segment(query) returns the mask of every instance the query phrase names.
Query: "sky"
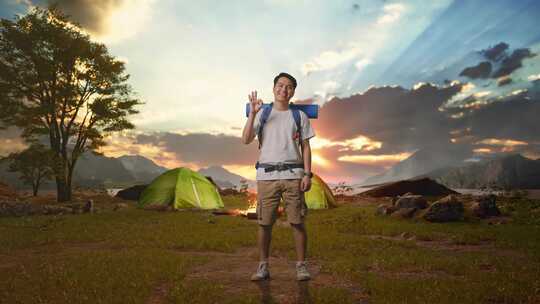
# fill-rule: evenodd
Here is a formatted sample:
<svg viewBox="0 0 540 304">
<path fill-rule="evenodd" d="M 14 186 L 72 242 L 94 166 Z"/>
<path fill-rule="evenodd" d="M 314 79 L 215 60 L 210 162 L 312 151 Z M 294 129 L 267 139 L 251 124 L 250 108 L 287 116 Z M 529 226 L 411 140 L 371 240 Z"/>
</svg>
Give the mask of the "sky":
<svg viewBox="0 0 540 304">
<path fill-rule="evenodd" d="M 531 158 L 540 158 L 540 128 L 536 122 L 540 112 L 540 2 L 532 0 L 459 1 L 455 0 L 419 1 L 362 0 L 354 1 L 274 0 L 249 1 L 94 0 L 60 0 L 58 6 L 84 27 L 93 40 L 104 43 L 112 54 L 125 62 L 132 86 L 144 104 L 138 108 L 140 113 L 131 117 L 137 129 L 111 135 L 102 151 L 108 156 L 131 154 L 143 155 L 168 168 L 184 166 L 197 169 L 217 164 L 248 178 L 254 178 L 258 144 L 244 145 L 239 140 L 246 119 L 244 109 L 248 93 L 256 89 L 264 102 L 273 102 L 272 86 L 275 75 L 284 71 L 296 77 L 299 83 L 292 101 L 321 105 L 319 118 L 311 121 L 317 135 L 311 142 L 313 153 L 313 170 L 329 182 L 357 182 L 388 169 L 420 150 L 436 146 L 459 146 L 472 151 L 474 157 L 503 153 L 520 153 Z M 32 5 L 45 6 L 53 1 L 41 0 L 2 0 L 0 4 L 0 17 L 12 19 L 15 14 L 25 14 Z M 0 133 L 0 154 L 22 149 L 24 144 L 13 129 Z"/>
</svg>

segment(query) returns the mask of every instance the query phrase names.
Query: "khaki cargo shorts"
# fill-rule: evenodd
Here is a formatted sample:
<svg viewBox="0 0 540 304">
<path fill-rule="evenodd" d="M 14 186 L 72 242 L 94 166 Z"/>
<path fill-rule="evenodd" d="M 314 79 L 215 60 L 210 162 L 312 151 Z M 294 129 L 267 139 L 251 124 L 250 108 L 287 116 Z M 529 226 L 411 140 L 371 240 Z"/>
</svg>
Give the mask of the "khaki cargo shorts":
<svg viewBox="0 0 540 304">
<path fill-rule="evenodd" d="M 283 200 L 284 208 L 287 215 L 287 219 L 290 224 L 300 224 L 304 222 L 304 219 L 307 214 L 307 206 L 305 202 L 304 193 L 300 189 L 301 179 L 282 179 L 278 180 L 263 180 L 257 181 L 257 211 L 258 223 L 261 225 L 273 225 L 277 218 L 277 209 L 282 198 Z"/>
</svg>

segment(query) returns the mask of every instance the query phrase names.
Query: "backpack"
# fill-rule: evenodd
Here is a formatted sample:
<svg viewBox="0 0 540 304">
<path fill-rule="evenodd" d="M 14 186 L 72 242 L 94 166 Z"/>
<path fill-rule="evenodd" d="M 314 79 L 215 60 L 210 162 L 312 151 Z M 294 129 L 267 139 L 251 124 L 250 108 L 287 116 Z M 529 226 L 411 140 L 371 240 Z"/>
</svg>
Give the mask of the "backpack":
<svg viewBox="0 0 540 304">
<path fill-rule="evenodd" d="M 262 112 L 260 118 L 260 124 L 258 132 L 259 149 L 261 148 L 262 142 L 262 137 L 264 125 L 265 125 L 269 117 L 273 107 L 273 103 L 271 103 L 270 106 L 262 108 Z M 300 144 L 301 149 L 301 153 L 303 153 L 303 146 L 302 135 L 300 110 L 295 108 L 290 108 L 296 125 L 296 128 Z"/>
</svg>

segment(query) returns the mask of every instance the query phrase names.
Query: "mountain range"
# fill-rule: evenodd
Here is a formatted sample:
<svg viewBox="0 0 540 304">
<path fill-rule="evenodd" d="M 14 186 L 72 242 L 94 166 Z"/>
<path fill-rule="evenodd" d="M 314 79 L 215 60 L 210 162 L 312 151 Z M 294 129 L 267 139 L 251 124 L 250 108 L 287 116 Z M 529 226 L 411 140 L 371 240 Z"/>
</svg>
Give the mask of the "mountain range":
<svg viewBox="0 0 540 304">
<path fill-rule="evenodd" d="M 437 154 L 435 150 L 420 150 L 383 173 L 366 179 L 361 185 L 368 186 L 402 180 L 423 178 L 428 177 L 450 188 L 457 189 L 476 189 L 486 187 L 497 187 L 505 189 L 540 189 L 540 159 L 535 160 L 527 158 L 519 154 L 506 154 L 483 159 L 473 160 L 467 151 L 458 149 L 448 153 Z"/>
<path fill-rule="evenodd" d="M 366 186 L 402 180 L 429 177 L 446 186 L 454 189 L 491 187 L 495 186 L 510 189 L 540 189 L 540 159 L 530 159 L 518 154 L 505 155 L 473 161 L 470 151 L 457 147 L 450 149 L 435 148 L 423 149 L 415 152 L 411 156 L 395 165 L 383 173 L 366 179 L 359 186 Z M 75 168 L 73 186 L 93 188 L 98 187 L 121 188 L 137 184 L 147 184 L 169 169 L 158 165 L 148 158 L 138 155 L 126 155 L 119 157 L 108 157 L 91 153 L 86 153 L 79 160 Z M 219 187 L 224 188 L 240 187 L 244 179 L 247 183 L 249 188 L 256 188 L 256 182 L 233 173 L 220 166 L 214 165 L 197 171 L 202 174 L 211 177 Z M 18 173 L 7 172 L 7 163 L 0 161 L 0 181 L 8 184 L 17 189 L 29 189 L 18 178 Z M 55 189 L 54 180 L 43 183 L 41 189 Z"/>
<path fill-rule="evenodd" d="M 91 153 L 86 153 L 81 156 L 76 165 L 74 173 L 73 186 L 77 187 L 93 188 L 98 187 L 117 188 L 121 188 L 137 184 L 147 184 L 169 169 L 158 165 L 151 160 L 143 156 L 137 155 L 126 155 L 118 157 L 108 157 Z M 241 176 L 230 172 L 220 166 L 209 166 L 211 167 L 199 169 L 198 173 L 211 177 L 220 188 L 231 188 L 240 186 L 242 180 L 246 180 L 250 188 L 255 188 L 255 182 L 247 179 Z M 8 184 L 17 189 L 26 189 L 30 187 L 22 183 L 19 178 L 19 174 L 7 171 L 8 164 L 4 162 L 0 162 L 0 181 Z M 40 189 L 55 189 L 54 181 L 46 181 L 41 185 Z"/>
<path fill-rule="evenodd" d="M 116 158 L 114 157 L 108 157 L 91 153 L 85 153 L 79 159 L 76 164 L 73 175 L 73 186 L 78 187 L 92 188 L 99 187 L 116 188 L 136 184 L 145 184 L 150 182 L 156 177 L 168 169 L 156 164 L 151 160 L 142 156 L 136 155 L 127 155 Z M 19 174 L 7 171 L 8 165 L 6 162 L 0 162 L 0 180 L 8 184 L 17 189 L 25 189 L 30 187 L 22 183 L 19 178 Z M 54 181 L 45 181 L 39 189 L 51 189 L 55 188 Z"/>
<path fill-rule="evenodd" d="M 443 168 L 433 171 L 425 175 L 451 188 L 457 189 L 461 188 L 474 189 L 485 187 L 498 187 L 504 189 L 540 189 L 540 159 L 535 160 L 527 158 L 519 154 L 509 155 L 481 161 L 460 166 Z"/>
<path fill-rule="evenodd" d="M 455 145 L 450 147 L 443 147 L 439 146 L 426 148 L 417 151 L 407 158 L 393 166 L 388 170 L 380 174 L 367 178 L 360 185 L 366 185 L 379 184 L 394 181 L 402 180 L 425 174 L 440 168 L 455 166 L 462 164 L 463 160 L 470 158 L 473 154 L 469 149 Z"/>
<path fill-rule="evenodd" d="M 198 172 L 206 176 L 210 176 L 216 183 L 219 187 L 224 188 L 233 188 L 234 186 L 239 187 L 242 180 L 246 180 L 248 184 L 249 188 L 255 188 L 255 182 L 247 179 L 239 175 L 232 173 L 220 166 L 211 166 L 209 167 L 200 169 Z"/>
</svg>

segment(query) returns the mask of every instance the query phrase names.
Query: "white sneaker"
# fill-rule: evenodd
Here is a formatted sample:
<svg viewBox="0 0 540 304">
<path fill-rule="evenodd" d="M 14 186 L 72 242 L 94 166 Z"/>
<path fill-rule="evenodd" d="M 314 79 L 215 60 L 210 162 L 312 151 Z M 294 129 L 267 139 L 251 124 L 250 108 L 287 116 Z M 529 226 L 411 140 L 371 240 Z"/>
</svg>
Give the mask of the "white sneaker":
<svg viewBox="0 0 540 304">
<path fill-rule="evenodd" d="M 298 262 L 296 263 L 297 279 L 299 281 L 303 281 L 310 280 L 311 278 L 310 274 L 307 269 L 307 265 L 305 261 L 303 262 Z"/>
<path fill-rule="evenodd" d="M 251 277 L 251 281 L 259 281 L 266 280 L 270 278 L 270 274 L 268 268 L 268 262 L 260 262 L 257 271 Z"/>
</svg>

